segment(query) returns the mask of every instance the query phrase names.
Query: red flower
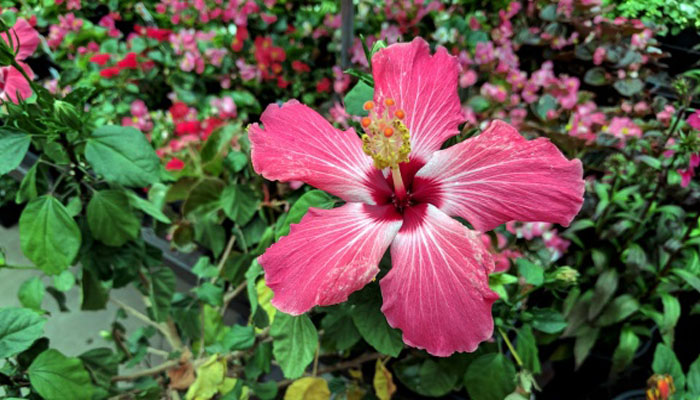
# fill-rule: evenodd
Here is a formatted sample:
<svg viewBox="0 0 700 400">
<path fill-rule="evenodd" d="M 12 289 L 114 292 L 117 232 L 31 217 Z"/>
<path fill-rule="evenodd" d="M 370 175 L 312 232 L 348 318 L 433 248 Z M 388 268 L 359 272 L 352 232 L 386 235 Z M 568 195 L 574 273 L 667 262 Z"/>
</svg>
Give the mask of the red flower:
<svg viewBox="0 0 700 400">
<path fill-rule="evenodd" d="M 182 119 L 186 116 L 189 111 L 189 108 L 185 103 L 181 102 L 176 102 L 170 107 L 169 111 L 171 115 L 174 120 L 178 120 Z"/>
<path fill-rule="evenodd" d="M 175 130 L 176 135 L 180 136 L 188 134 L 198 134 L 200 130 L 201 126 L 199 121 L 185 121 L 177 124 Z"/>
<path fill-rule="evenodd" d="M 204 129 L 201 134 L 201 140 L 207 140 L 213 131 L 224 124 L 226 122 L 220 118 L 214 117 L 208 117 L 204 122 Z"/>
<path fill-rule="evenodd" d="M 89 60 L 89 62 L 97 64 L 100 66 L 104 66 L 110 59 L 111 55 L 109 54 L 94 54 Z"/>
<path fill-rule="evenodd" d="M 110 67 L 104 69 L 100 71 L 100 75 L 104 78 L 112 78 L 120 74 L 121 69 L 117 67 Z"/>
<path fill-rule="evenodd" d="M 325 77 L 324 77 L 317 83 L 316 88 L 316 89 L 318 93 L 329 92 L 331 87 L 331 82 L 329 78 Z"/>
<path fill-rule="evenodd" d="M 288 87 L 290 83 L 290 82 L 286 80 L 282 77 L 278 77 L 277 82 L 278 87 L 282 89 L 284 89 Z"/>
<path fill-rule="evenodd" d="M 166 164 L 165 169 L 170 171 L 171 170 L 181 170 L 183 169 L 185 165 L 183 161 L 176 157 L 171 158 Z"/>
<path fill-rule="evenodd" d="M 146 36 L 149 38 L 155 39 L 159 41 L 160 42 L 167 41 L 172 31 L 168 29 L 156 28 L 146 28 Z"/>
<path fill-rule="evenodd" d="M 122 69 L 136 69 L 138 66 L 137 55 L 133 52 L 129 52 L 122 60 L 117 63 L 117 66 Z"/>
<path fill-rule="evenodd" d="M 295 60 L 292 63 L 292 69 L 297 72 L 310 72 L 310 67 L 305 63 L 301 61 Z"/>
<path fill-rule="evenodd" d="M 244 43 L 244 42 L 248 37 L 248 32 L 246 28 L 247 27 L 238 27 L 236 34 L 231 44 L 231 46 L 232 50 L 237 52 L 242 50 Z"/>
</svg>

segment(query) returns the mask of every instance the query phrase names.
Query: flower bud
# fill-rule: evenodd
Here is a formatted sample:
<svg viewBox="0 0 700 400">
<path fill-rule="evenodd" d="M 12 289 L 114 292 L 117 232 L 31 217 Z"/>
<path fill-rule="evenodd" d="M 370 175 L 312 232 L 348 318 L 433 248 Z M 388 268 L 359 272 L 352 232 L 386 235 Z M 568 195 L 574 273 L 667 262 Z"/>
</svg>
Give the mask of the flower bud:
<svg viewBox="0 0 700 400">
<path fill-rule="evenodd" d="M 81 120 L 75 107 L 71 104 L 67 102 L 59 100 L 54 101 L 54 111 L 58 120 L 65 125 L 76 130 L 81 128 Z"/>
<path fill-rule="evenodd" d="M 564 266 L 559 268 L 554 272 L 554 276 L 555 280 L 568 285 L 572 285 L 576 283 L 579 275 L 579 272 L 575 269 L 568 266 Z"/>
</svg>

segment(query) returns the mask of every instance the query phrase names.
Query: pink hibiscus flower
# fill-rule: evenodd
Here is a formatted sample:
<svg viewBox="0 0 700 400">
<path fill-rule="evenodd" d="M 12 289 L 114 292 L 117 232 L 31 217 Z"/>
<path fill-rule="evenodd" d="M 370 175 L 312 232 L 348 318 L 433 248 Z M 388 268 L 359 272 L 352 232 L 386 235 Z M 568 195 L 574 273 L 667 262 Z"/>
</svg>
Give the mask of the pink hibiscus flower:
<svg viewBox="0 0 700 400">
<path fill-rule="evenodd" d="M 512 126 L 497 120 L 478 136 L 440 151 L 443 142 L 458 133 L 464 119 L 457 91 L 460 68 L 457 59 L 440 46 L 433 56 L 425 40 L 418 38 L 411 42 L 392 45 L 373 55 L 374 101 L 366 104 L 370 116 L 361 119 L 365 132 L 361 140 L 352 128 L 345 131 L 336 129 L 319 114 L 294 99 L 280 106 L 270 104 L 261 116 L 262 127 L 255 123 L 249 127 L 254 169 L 268 179 L 284 181 L 299 180 L 340 197 L 347 204 L 331 210 L 311 209 L 299 224 L 292 226 L 290 234 L 272 246 L 258 260 L 265 271 L 266 282 L 275 294 L 271 304 L 284 312 L 299 315 L 318 305 L 324 306 L 344 302 L 350 294 L 373 280 L 379 272 L 378 263 L 390 246 L 393 268 L 381 280 L 382 310 L 391 326 L 402 330 L 404 343 L 445 357 L 456 351 L 474 351 L 479 343 L 493 336 L 492 305 L 498 296 L 488 288 L 488 274 L 494 270 L 493 257 L 480 239 L 480 234 L 510 220 L 545 221 L 568 225 L 581 207 L 584 184 L 579 160 L 568 161 L 548 139 L 526 140 Z M 476 230 L 470 229 L 450 216 L 464 217 Z"/>
<path fill-rule="evenodd" d="M 25 71 L 29 78 L 33 78 L 34 74 L 30 67 L 22 62 L 25 59 L 33 54 L 39 43 L 39 36 L 37 32 L 26 20 L 19 18 L 9 32 L 11 36 L 12 47 L 15 53 L 15 59 Z M 19 70 L 12 66 L 0 67 L 0 100 L 4 100 L 8 99 L 16 104 L 19 97 L 26 99 L 32 95 L 31 86 Z M 0 33 L 0 37 L 9 45 L 8 32 Z"/>
</svg>

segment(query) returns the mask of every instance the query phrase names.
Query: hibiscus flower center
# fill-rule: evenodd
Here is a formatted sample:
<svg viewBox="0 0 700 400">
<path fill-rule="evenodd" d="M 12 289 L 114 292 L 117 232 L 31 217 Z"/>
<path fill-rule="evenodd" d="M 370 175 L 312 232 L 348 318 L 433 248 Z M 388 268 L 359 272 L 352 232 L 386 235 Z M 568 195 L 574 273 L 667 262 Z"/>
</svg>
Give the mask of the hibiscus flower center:
<svg viewBox="0 0 700 400">
<path fill-rule="evenodd" d="M 408 162 L 408 156 L 411 150 L 410 137 L 408 130 L 402 121 L 405 117 L 405 112 L 397 107 L 393 99 L 389 98 L 384 100 L 385 106 L 380 116 L 376 109 L 373 101 L 367 101 L 364 105 L 364 109 L 368 111 L 368 116 L 361 119 L 361 124 L 365 132 L 362 136 L 363 146 L 363 151 L 373 159 L 375 167 L 382 169 L 389 167 L 393 169 L 403 162 Z"/>
</svg>

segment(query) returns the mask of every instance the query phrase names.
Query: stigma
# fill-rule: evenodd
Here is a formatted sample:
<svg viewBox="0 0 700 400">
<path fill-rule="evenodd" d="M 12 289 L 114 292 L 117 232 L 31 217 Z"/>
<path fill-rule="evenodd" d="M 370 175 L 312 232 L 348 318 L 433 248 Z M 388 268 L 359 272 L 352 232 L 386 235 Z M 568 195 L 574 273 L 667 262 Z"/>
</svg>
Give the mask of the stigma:
<svg viewBox="0 0 700 400">
<path fill-rule="evenodd" d="M 384 100 L 384 106 L 380 115 L 374 102 L 369 100 L 362 107 L 368 112 L 368 116 L 362 118 L 360 122 L 365 133 L 362 135 L 363 151 L 373 159 L 376 168 L 383 169 L 388 167 L 395 168 L 402 162 L 408 162 L 408 156 L 411 149 L 409 132 L 403 122 L 406 116 L 405 112 L 397 107 L 394 99 L 388 98 Z"/>
</svg>

